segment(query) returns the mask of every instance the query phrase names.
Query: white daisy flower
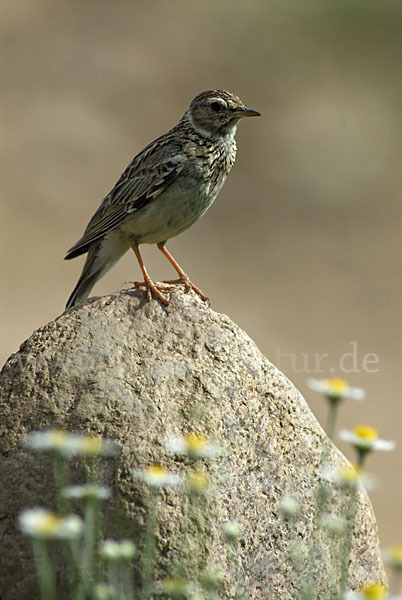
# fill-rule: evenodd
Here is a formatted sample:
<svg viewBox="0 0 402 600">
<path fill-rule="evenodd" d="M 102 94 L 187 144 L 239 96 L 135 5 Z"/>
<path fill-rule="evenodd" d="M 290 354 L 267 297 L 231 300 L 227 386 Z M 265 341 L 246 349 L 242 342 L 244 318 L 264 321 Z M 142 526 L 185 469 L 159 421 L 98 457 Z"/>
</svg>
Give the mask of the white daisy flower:
<svg viewBox="0 0 402 600">
<path fill-rule="evenodd" d="M 158 487 L 173 486 L 178 485 L 183 481 L 182 477 L 176 474 L 170 472 L 162 466 L 158 465 L 152 465 L 143 470 L 133 470 L 131 475 L 135 478 L 143 481 L 149 485 L 153 487 Z"/>
<path fill-rule="evenodd" d="M 279 509 L 281 513 L 285 519 L 291 519 L 297 515 L 299 511 L 299 506 L 298 502 L 294 498 L 290 496 L 286 496 L 280 501 L 279 505 Z"/>
<path fill-rule="evenodd" d="M 110 498 L 111 493 L 109 488 L 96 484 L 89 483 L 81 485 L 75 485 L 68 486 L 62 490 L 63 496 L 69 499 L 90 499 L 105 500 Z"/>
<path fill-rule="evenodd" d="M 323 473 L 323 478 L 343 489 L 360 489 L 363 487 L 367 490 L 373 489 L 374 485 L 374 478 L 371 476 L 364 473 L 361 467 L 357 465 L 353 465 L 349 463 L 346 463 L 335 469 L 327 468 Z"/>
<path fill-rule="evenodd" d="M 242 533 L 241 527 L 237 521 L 231 520 L 226 523 L 223 528 L 223 533 L 226 541 L 233 543 L 237 541 L 241 537 Z"/>
<path fill-rule="evenodd" d="M 310 388 L 322 394 L 331 401 L 338 401 L 347 398 L 357 400 L 361 400 L 365 397 L 365 393 L 363 389 L 350 386 L 345 380 L 338 378 L 316 379 L 311 377 L 307 383 Z"/>
<path fill-rule="evenodd" d="M 339 536 L 343 534 L 346 528 L 346 519 L 337 515 L 327 514 L 324 518 L 324 524 L 326 528 L 331 535 L 335 537 Z"/>
<path fill-rule="evenodd" d="M 388 597 L 387 590 L 386 586 L 383 584 L 378 582 L 374 582 L 363 585 L 361 592 L 362 598 L 365 600 L 383 600 Z"/>
<path fill-rule="evenodd" d="M 81 534 L 84 526 L 82 520 L 75 515 L 71 515 L 64 517 L 41 508 L 35 508 L 24 511 L 19 517 L 19 527 L 22 532 L 37 539 L 58 540 L 77 539 Z"/>
<path fill-rule="evenodd" d="M 390 451 L 395 448 L 395 443 L 390 440 L 379 439 L 377 430 L 369 426 L 363 425 L 356 425 L 351 432 L 345 429 L 341 431 L 339 436 L 341 440 L 351 443 L 357 450 L 365 452 L 375 450 Z"/>
<path fill-rule="evenodd" d="M 78 433 L 73 433 L 60 429 L 55 429 L 51 430 L 28 433 L 25 443 L 27 447 L 37 451 L 43 451 L 54 452 L 68 458 L 78 455 L 112 455 L 117 453 L 119 448 L 118 444 L 110 440 L 105 439 L 97 435 Z"/>
<path fill-rule="evenodd" d="M 189 491 L 195 493 L 202 494 L 206 492 L 210 488 L 211 484 L 210 478 L 208 474 L 205 470 L 199 469 L 200 470 L 195 470 L 189 473 L 186 478 L 186 486 Z"/>
<path fill-rule="evenodd" d="M 216 444 L 208 441 L 206 437 L 197 433 L 190 433 L 184 436 L 173 436 L 167 440 L 165 446 L 171 453 L 186 455 L 193 458 L 214 458 L 220 454 L 220 447 Z"/>
<path fill-rule="evenodd" d="M 388 596 L 387 589 L 385 585 L 379 582 L 370 583 L 364 584 L 360 591 L 361 592 L 356 592 L 350 591 L 343 596 L 343 600 L 384 600 L 388 598 L 388 600 L 392 600 L 392 598 Z M 395 597 L 394 600 L 398 600 Z"/>
<path fill-rule="evenodd" d="M 195 592 L 194 586 L 191 582 L 183 578 L 167 578 L 162 581 L 160 585 L 162 593 L 167 594 L 172 598 L 181 597 L 189 597 L 190 593 L 191 595 Z"/>
<path fill-rule="evenodd" d="M 109 539 L 110 540 L 104 540 L 101 546 L 99 551 L 100 555 L 105 561 L 109 562 L 130 561 L 134 557 L 136 552 L 136 548 L 134 544 L 129 540 L 125 540 L 117 541 Z"/>
</svg>

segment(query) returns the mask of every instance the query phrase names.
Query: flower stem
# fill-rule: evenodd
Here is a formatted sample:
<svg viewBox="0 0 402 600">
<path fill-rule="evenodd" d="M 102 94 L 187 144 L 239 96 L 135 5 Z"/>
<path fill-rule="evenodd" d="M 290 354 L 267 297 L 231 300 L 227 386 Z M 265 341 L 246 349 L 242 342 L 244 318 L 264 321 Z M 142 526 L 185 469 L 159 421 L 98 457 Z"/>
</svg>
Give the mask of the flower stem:
<svg viewBox="0 0 402 600">
<path fill-rule="evenodd" d="M 53 475 L 56 493 L 56 505 L 59 514 L 64 517 L 71 511 L 71 503 L 63 494 L 63 489 L 67 487 L 70 483 L 69 465 L 67 460 L 57 452 L 53 454 Z M 75 589 L 77 581 L 77 567 L 76 569 L 77 558 L 71 553 L 71 545 L 64 548 L 67 569 L 67 573 L 70 589 L 71 590 Z"/>
<path fill-rule="evenodd" d="M 358 466 L 362 471 L 366 457 L 369 451 L 368 449 L 357 448 L 357 464 Z"/>
<path fill-rule="evenodd" d="M 329 399 L 328 405 L 328 409 L 327 420 L 325 431 L 330 440 L 333 440 L 334 435 L 337 416 L 339 400 Z"/>
<path fill-rule="evenodd" d="M 52 564 L 49 558 L 48 549 L 45 540 L 33 539 L 33 550 L 36 569 L 39 579 L 40 596 L 41 600 L 55 600 L 55 576 Z"/>
<path fill-rule="evenodd" d="M 77 591 L 77 600 L 84 600 L 87 596 L 91 586 L 94 558 L 96 531 L 96 523 L 98 504 L 97 498 L 87 498 L 84 511 L 85 519 L 85 527 L 84 544 L 81 563 L 80 576 L 81 581 Z"/>
<path fill-rule="evenodd" d="M 148 508 L 148 512 L 142 556 L 142 600 L 147 600 L 147 598 L 151 598 L 151 588 L 153 573 L 155 558 L 155 532 L 157 512 L 157 504 L 159 496 L 158 488 L 154 487 L 151 487 L 151 495 Z"/>
<path fill-rule="evenodd" d="M 53 474 L 56 492 L 56 501 L 57 509 L 60 515 L 64 516 L 70 512 L 70 502 L 62 495 L 62 491 L 70 482 L 68 463 L 66 459 L 56 452 L 53 456 Z"/>
<path fill-rule="evenodd" d="M 126 561 L 108 565 L 107 574 L 108 584 L 114 591 L 117 600 L 131 600 L 134 598 L 134 594 L 131 576 L 131 569 L 130 564 Z"/>
</svg>

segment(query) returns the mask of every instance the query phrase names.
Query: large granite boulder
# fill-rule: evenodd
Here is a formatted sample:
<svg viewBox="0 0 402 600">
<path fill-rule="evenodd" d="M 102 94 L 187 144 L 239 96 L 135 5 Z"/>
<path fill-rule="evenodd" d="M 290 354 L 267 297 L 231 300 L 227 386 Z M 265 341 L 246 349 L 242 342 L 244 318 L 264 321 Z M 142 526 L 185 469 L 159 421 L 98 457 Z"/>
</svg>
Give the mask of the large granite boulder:
<svg viewBox="0 0 402 600">
<path fill-rule="evenodd" d="M 298 582 L 306 576 L 314 578 L 319 599 L 329 598 L 329 583 L 337 574 L 338 558 L 321 530 L 315 530 L 315 495 L 326 436 L 301 395 L 284 375 L 262 355 L 251 339 L 225 315 L 217 314 L 193 294 L 176 288 L 169 294 L 174 306 L 164 307 L 157 301 L 148 302 L 142 291 L 130 291 L 91 300 L 37 330 L 6 363 L 0 375 L 1 396 L 0 423 L 2 489 L 0 498 L 2 554 L 0 578 L 2 600 L 33 600 L 37 595 L 29 542 L 17 532 L 16 519 L 22 508 L 34 505 L 54 505 L 48 459 L 27 450 L 21 442 L 26 432 L 54 427 L 96 433 L 119 441 L 123 452 L 104 466 L 104 476 L 115 492 L 105 519 L 106 535 L 132 537 L 140 546 L 147 509 L 147 487 L 131 477 L 130 470 L 157 462 L 176 472 L 189 470 L 191 462 L 168 453 L 163 444 L 170 435 L 191 432 L 202 433 L 222 447 L 220 457 L 202 461 L 214 484 L 209 493 L 193 502 L 191 516 L 183 507 L 183 493 L 173 488 L 161 491 L 157 535 L 159 573 L 167 575 L 176 564 L 186 565 L 191 575 L 208 564 L 220 568 L 226 575 L 220 598 L 234 598 L 233 582 L 228 569 L 228 547 L 222 542 L 222 525 L 234 518 L 243 526 L 243 537 L 237 551 L 238 574 L 251 599 L 295 599 Z M 350 571 L 353 586 L 384 577 L 378 546 L 377 529 L 369 499 L 364 492 L 360 493 Z M 288 549 L 295 538 L 303 542 L 311 553 L 319 546 L 321 555 L 305 565 L 307 576 L 294 571 Z M 293 526 L 283 521 L 277 506 L 281 499 L 290 495 L 299 500 L 302 512 Z M 333 510 L 340 513 L 348 503 L 342 493 L 334 491 Z M 329 446 L 330 461 L 335 465 L 346 461 L 333 445 Z"/>
</svg>

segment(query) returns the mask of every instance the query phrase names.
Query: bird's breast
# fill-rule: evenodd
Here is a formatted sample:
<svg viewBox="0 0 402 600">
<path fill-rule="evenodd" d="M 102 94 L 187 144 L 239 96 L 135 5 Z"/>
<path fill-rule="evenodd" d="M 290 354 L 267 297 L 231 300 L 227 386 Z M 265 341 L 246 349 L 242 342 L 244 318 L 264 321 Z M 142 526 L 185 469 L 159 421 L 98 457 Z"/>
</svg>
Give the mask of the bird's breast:
<svg viewBox="0 0 402 600">
<path fill-rule="evenodd" d="M 161 194 L 133 213 L 120 227 L 121 231 L 133 241 L 140 243 L 159 243 L 174 237 L 190 227 L 203 215 L 216 198 L 225 181 L 228 174 L 234 163 L 236 148 L 233 144 L 230 149 L 224 146 L 212 149 L 205 148 L 188 158 L 185 166 L 178 176 Z"/>
</svg>

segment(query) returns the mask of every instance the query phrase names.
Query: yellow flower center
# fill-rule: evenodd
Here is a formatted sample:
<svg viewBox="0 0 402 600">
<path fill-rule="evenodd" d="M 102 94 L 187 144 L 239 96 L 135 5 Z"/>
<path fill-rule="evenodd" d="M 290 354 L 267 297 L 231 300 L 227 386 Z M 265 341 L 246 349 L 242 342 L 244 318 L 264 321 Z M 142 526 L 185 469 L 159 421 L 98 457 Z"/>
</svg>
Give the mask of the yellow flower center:
<svg viewBox="0 0 402 600">
<path fill-rule="evenodd" d="M 330 393 L 337 394 L 341 394 L 345 392 L 349 387 L 348 383 L 344 380 L 339 378 L 330 378 L 324 380 L 325 384 L 328 386 Z"/>
<path fill-rule="evenodd" d="M 148 476 L 155 478 L 160 478 L 164 477 L 167 473 L 167 471 L 164 467 L 157 465 L 153 465 L 148 467 L 145 471 Z"/>
<path fill-rule="evenodd" d="M 196 491 L 202 491 L 206 490 L 209 486 L 210 481 L 208 475 L 205 471 L 199 470 L 193 472 L 188 475 L 187 481 L 190 488 Z"/>
<path fill-rule="evenodd" d="M 378 438 L 378 434 L 377 430 L 369 426 L 362 425 L 358 425 L 353 428 L 353 430 L 354 434 L 363 439 L 366 441 L 373 441 L 377 439 Z"/>
<path fill-rule="evenodd" d="M 102 437 L 94 435 L 90 435 L 84 437 L 82 441 L 82 451 L 88 453 L 94 454 L 98 454 L 102 450 L 103 442 Z"/>
<path fill-rule="evenodd" d="M 342 467 L 338 471 L 340 479 L 346 483 L 354 483 L 358 481 L 360 476 L 360 469 L 358 466 L 350 465 L 346 465 Z"/>
<path fill-rule="evenodd" d="M 37 533 L 53 533 L 58 531 L 62 523 L 62 519 L 59 515 L 52 513 L 48 513 L 43 515 L 39 521 L 35 524 L 34 528 Z"/>
<path fill-rule="evenodd" d="M 168 578 L 163 581 L 162 586 L 164 591 L 169 594 L 187 594 L 188 588 L 188 582 L 184 579 L 176 578 L 178 579 Z"/>
<path fill-rule="evenodd" d="M 368 584 L 364 585 L 362 589 L 363 595 L 365 600 L 382 600 L 386 598 L 387 592 L 386 588 L 383 584 L 377 583 L 372 584 Z"/>
<path fill-rule="evenodd" d="M 389 549 L 388 552 L 389 557 L 396 563 L 400 563 L 402 566 L 402 544 L 397 544 Z"/>
<path fill-rule="evenodd" d="M 188 452 L 193 453 L 198 453 L 203 451 L 207 445 L 207 439 L 203 436 L 199 434 L 194 433 L 190 433 L 185 436 L 185 440 Z"/>
<path fill-rule="evenodd" d="M 50 432 L 50 438 L 51 442 L 55 447 L 64 445 L 68 438 L 69 434 L 68 432 L 62 429 L 55 429 Z"/>
</svg>

